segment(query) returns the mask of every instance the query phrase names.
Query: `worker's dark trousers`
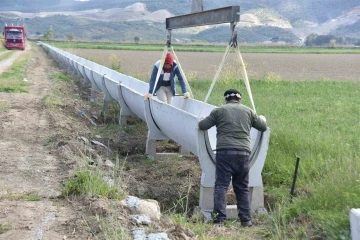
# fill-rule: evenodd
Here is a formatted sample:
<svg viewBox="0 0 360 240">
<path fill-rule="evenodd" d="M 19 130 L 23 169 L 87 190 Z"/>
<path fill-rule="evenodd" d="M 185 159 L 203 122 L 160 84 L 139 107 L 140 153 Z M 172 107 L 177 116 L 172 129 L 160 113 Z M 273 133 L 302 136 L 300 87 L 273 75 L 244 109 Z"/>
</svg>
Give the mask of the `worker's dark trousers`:
<svg viewBox="0 0 360 240">
<path fill-rule="evenodd" d="M 236 195 L 237 204 L 238 216 L 241 222 L 246 222 L 251 220 L 250 205 L 248 185 L 249 179 L 249 156 L 239 155 L 230 155 L 222 154 L 219 151 L 216 155 L 216 176 L 214 194 L 214 206 L 213 213 L 216 219 L 221 221 L 226 219 L 226 194 L 231 180 L 232 180 L 233 188 Z"/>
</svg>

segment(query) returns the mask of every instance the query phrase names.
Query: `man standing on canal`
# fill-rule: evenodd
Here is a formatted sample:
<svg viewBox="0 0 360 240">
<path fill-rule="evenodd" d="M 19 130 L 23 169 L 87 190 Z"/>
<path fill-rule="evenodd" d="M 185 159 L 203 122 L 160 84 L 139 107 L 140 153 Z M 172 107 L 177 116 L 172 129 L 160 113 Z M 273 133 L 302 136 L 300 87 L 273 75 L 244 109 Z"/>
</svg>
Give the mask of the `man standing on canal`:
<svg viewBox="0 0 360 240">
<path fill-rule="evenodd" d="M 267 127 L 265 116 L 259 116 L 251 109 L 241 104 L 241 93 L 234 89 L 228 89 L 224 94 L 226 104 L 213 110 L 209 116 L 199 122 L 199 130 L 207 130 L 216 125 L 217 131 L 216 160 L 216 167 L 214 196 L 213 223 L 216 224 L 223 223 L 226 219 L 226 194 L 231 180 L 236 195 L 238 215 L 242 226 L 248 227 L 252 226 L 251 218 L 249 192 L 248 188 L 250 161 L 249 159 L 251 150 L 250 147 L 250 131 L 252 127 L 260 131 L 266 131 Z"/>
</svg>

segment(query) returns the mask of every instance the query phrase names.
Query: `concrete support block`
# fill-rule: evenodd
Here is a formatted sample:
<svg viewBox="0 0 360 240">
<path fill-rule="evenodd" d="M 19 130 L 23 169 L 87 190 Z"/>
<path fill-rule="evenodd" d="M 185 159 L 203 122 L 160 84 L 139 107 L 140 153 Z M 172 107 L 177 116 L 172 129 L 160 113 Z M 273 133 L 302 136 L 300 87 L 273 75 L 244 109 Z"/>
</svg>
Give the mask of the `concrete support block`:
<svg viewBox="0 0 360 240">
<path fill-rule="evenodd" d="M 122 115 L 120 112 L 119 120 L 119 124 L 123 126 L 127 126 L 127 121 L 129 116 L 127 115 Z"/>
<path fill-rule="evenodd" d="M 151 155 L 155 157 L 156 155 L 156 140 L 152 139 L 150 139 L 148 138 L 146 142 L 146 154 Z"/>
<path fill-rule="evenodd" d="M 354 208 L 350 210 L 350 220 L 351 234 L 352 240 L 359 240 L 360 238 L 360 208 L 356 209 L 355 210 Z"/>
<path fill-rule="evenodd" d="M 97 102 L 97 91 L 95 91 L 91 90 L 90 102 Z"/>
<path fill-rule="evenodd" d="M 250 200 L 251 206 L 250 206 L 252 211 L 255 211 L 260 208 L 264 208 L 264 196 L 263 187 L 250 187 L 249 190 Z"/>
<path fill-rule="evenodd" d="M 157 144 L 157 140 L 153 139 L 147 139 L 146 146 L 146 154 L 153 156 L 154 158 L 158 158 L 158 159 L 170 157 L 176 157 L 180 155 L 177 153 L 158 153 L 156 152 Z"/>
<path fill-rule="evenodd" d="M 118 98 L 118 102 L 120 106 L 120 110 L 119 123 L 120 124 L 124 126 L 127 126 L 127 121 L 128 117 L 134 115 L 132 111 L 130 110 L 123 97 L 121 88 L 122 88 L 121 84 L 118 84 L 117 87 Z M 104 96 L 106 98 L 111 98 L 110 93 L 107 92 Z M 104 89 L 106 89 L 105 80 L 102 81 L 104 81 L 103 83 Z"/>
<path fill-rule="evenodd" d="M 190 151 L 181 146 L 180 145 L 179 154 L 184 155 L 190 155 Z"/>
<path fill-rule="evenodd" d="M 103 111 L 105 114 L 108 110 L 109 101 L 104 100 L 103 103 Z"/>
<path fill-rule="evenodd" d="M 214 188 L 212 187 L 206 187 L 200 186 L 200 200 L 199 205 L 201 210 L 204 211 L 212 211 L 214 206 L 213 199 L 214 192 Z"/>
<path fill-rule="evenodd" d="M 227 205 L 226 209 L 227 219 L 236 219 L 238 218 L 238 214 L 237 207 L 236 205 Z"/>
<path fill-rule="evenodd" d="M 214 188 L 204 187 L 200 186 L 200 201 L 199 206 L 202 212 L 204 212 L 204 216 L 207 218 L 209 215 L 205 213 L 211 213 L 213 209 L 214 205 L 213 200 Z M 250 199 L 251 211 L 254 212 L 260 208 L 264 208 L 264 197 L 263 188 L 261 187 L 250 187 L 249 190 Z M 227 218 L 230 219 L 234 219 L 238 218 L 237 207 L 236 205 L 227 205 L 226 211 L 227 213 Z"/>
</svg>

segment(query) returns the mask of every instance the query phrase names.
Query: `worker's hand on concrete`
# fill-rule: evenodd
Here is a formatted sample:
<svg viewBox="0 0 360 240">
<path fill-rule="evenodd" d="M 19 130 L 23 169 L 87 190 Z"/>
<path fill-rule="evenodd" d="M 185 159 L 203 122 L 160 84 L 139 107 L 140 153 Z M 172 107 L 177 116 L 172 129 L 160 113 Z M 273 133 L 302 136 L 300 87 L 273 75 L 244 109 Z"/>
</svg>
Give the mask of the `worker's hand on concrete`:
<svg viewBox="0 0 360 240">
<path fill-rule="evenodd" d="M 145 96 L 146 99 L 153 97 L 151 96 L 153 95 L 149 93 L 148 92 Z"/>
<path fill-rule="evenodd" d="M 191 97 L 190 98 L 190 94 L 191 93 L 188 92 L 184 93 L 184 99 L 190 99 Z"/>
<path fill-rule="evenodd" d="M 265 122 L 267 121 L 265 117 L 266 116 L 260 115 L 259 114 L 259 118 Z"/>
</svg>

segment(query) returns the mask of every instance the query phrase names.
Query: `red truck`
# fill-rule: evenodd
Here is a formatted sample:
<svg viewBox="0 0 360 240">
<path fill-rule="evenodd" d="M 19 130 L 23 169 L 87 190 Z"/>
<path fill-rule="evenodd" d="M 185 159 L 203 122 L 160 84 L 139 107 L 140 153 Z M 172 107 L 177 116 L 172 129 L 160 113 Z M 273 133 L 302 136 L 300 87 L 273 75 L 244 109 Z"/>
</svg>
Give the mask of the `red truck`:
<svg viewBox="0 0 360 240">
<path fill-rule="evenodd" d="M 22 26 L 6 26 L 5 25 L 3 34 L 4 36 L 4 46 L 8 49 L 19 49 L 24 50 L 25 48 L 25 28 Z"/>
</svg>

